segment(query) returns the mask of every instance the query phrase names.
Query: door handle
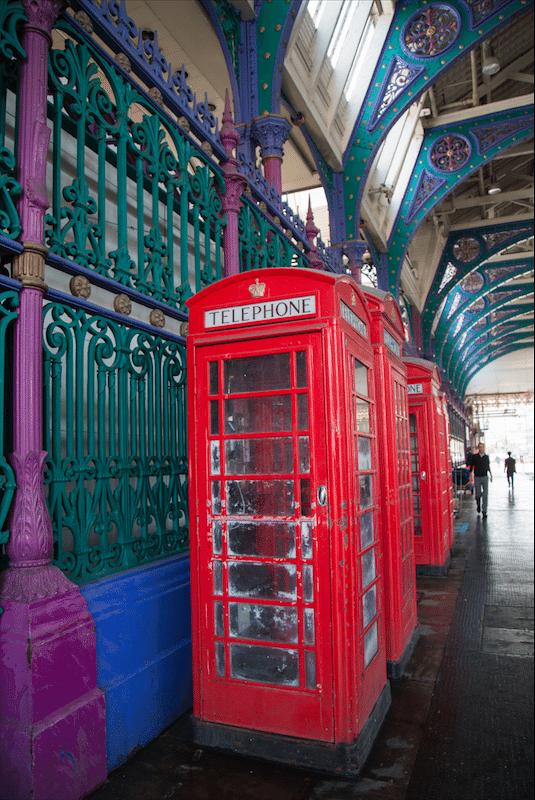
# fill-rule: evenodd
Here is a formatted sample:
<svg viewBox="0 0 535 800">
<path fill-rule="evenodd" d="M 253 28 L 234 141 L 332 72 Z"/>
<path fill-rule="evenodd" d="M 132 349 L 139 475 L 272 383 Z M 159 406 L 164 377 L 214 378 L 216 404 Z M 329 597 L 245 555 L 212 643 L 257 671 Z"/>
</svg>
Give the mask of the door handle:
<svg viewBox="0 0 535 800">
<path fill-rule="evenodd" d="M 422 480 L 426 480 L 426 473 L 427 472 L 423 471 L 421 473 L 421 478 Z"/>
<path fill-rule="evenodd" d="M 326 486 L 322 485 L 317 488 L 317 497 L 318 505 L 322 507 L 326 505 L 327 501 L 327 490 Z"/>
</svg>

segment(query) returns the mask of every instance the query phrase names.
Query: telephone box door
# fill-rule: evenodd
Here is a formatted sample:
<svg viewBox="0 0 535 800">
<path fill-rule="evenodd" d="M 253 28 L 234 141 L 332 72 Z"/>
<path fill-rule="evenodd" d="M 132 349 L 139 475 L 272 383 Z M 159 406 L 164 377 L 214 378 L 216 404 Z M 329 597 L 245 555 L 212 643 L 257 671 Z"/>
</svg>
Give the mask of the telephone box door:
<svg viewBox="0 0 535 800">
<path fill-rule="evenodd" d="M 429 558 L 429 526 L 432 521 L 431 516 L 429 489 L 430 474 L 429 463 L 430 446 L 425 426 L 425 414 L 423 406 L 411 406 L 409 416 L 412 488 L 413 500 L 414 540 L 414 551 L 416 563 L 426 563 Z"/>
<path fill-rule="evenodd" d="M 334 736 L 330 620 L 330 580 L 322 572 L 329 563 L 326 494 L 327 490 L 324 391 L 320 332 L 277 337 L 196 348 L 196 374 L 200 377 L 198 418 L 200 431 L 206 431 L 205 464 L 201 463 L 203 447 L 199 446 L 199 480 L 198 535 L 200 655 L 194 713 L 199 719 L 305 738 L 332 741 Z"/>
</svg>

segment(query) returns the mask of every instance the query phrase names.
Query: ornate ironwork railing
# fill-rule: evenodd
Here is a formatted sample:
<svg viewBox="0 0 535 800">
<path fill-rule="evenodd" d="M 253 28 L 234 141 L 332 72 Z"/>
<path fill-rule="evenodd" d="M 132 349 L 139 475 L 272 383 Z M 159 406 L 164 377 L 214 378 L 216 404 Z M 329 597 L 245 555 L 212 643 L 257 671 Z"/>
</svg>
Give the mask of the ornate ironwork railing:
<svg viewBox="0 0 535 800">
<path fill-rule="evenodd" d="M 184 340 L 168 335 L 164 338 L 148 326 L 124 324 L 117 314 L 104 315 L 99 309 L 81 301 L 49 302 L 44 309 L 44 418 L 47 422 L 44 447 L 49 453 L 45 468 L 45 490 L 54 533 L 54 562 L 74 581 L 86 580 L 184 550 L 188 547 L 186 428 L 186 360 Z"/>
<path fill-rule="evenodd" d="M 10 435 L 12 428 L 11 422 L 7 419 L 6 405 L 11 405 L 6 401 L 10 394 L 10 380 L 12 373 L 12 349 L 10 345 L 10 336 L 14 321 L 17 315 L 19 285 L 15 286 L 15 282 L 0 276 L 0 436 L 2 440 L 2 452 L 0 458 L 0 568 L 8 563 L 4 551 L 9 536 L 8 525 L 8 514 L 16 486 L 15 476 L 12 468 L 7 459 L 7 454 L 13 449 Z"/>
<path fill-rule="evenodd" d="M 15 203 L 21 192 L 21 187 L 16 178 L 15 141 L 16 97 L 20 60 L 26 55 L 18 37 L 18 24 L 25 18 L 22 3 L 0 3 L 0 235 L 10 239 L 16 239 L 22 230 Z"/>
<path fill-rule="evenodd" d="M 181 130 L 164 109 L 160 108 L 101 50 L 88 41 L 75 40 L 73 27 L 64 19 L 57 27 L 67 36 L 63 48 L 52 49 L 48 77 L 53 96 L 49 109 L 53 129 L 52 160 L 53 165 L 52 210 L 46 221 L 45 242 L 51 253 L 70 260 L 177 309 L 185 310 L 185 300 L 205 285 L 221 277 L 222 232 L 227 220 L 221 215 L 221 203 L 218 192 L 224 192 L 222 173 L 214 161 Z"/>
<path fill-rule="evenodd" d="M 304 256 L 301 248 L 289 239 L 269 218 L 251 202 L 244 202 L 239 214 L 238 223 L 240 258 L 240 271 L 247 271 L 253 269 L 281 266 L 308 267 L 308 261 Z"/>
</svg>

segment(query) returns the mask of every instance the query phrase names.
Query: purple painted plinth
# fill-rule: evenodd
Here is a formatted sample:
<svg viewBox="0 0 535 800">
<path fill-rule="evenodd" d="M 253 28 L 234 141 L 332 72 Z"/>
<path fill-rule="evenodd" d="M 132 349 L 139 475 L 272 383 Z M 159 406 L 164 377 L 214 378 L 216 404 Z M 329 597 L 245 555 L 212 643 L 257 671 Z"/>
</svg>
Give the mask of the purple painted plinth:
<svg viewBox="0 0 535 800">
<path fill-rule="evenodd" d="M 106 780 L 106 760 L 102 745 L 105 740 L 105 714 L 104 695 L 96 686 L 95 633 L 93 620 L 77 587 L 71 584 L 67 591 L 48 598 L 31 602 L 2 600 L 3 613 L 0 628 L 0 713 L 2 720 L 0 739 L 0 797 L 5 800 L 78 800 Z M 49 566 L 33 571 L 32 584 L 39 580 L 46 587 L 55 579 L 54 567 Z"/>
</svg>

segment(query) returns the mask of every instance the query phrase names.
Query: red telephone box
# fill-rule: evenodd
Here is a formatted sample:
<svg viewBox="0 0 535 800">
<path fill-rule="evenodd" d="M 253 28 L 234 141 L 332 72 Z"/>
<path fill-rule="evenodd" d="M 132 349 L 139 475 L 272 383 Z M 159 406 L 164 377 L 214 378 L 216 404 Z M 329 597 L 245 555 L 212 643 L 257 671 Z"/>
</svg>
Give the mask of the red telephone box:
<svg viewBox="0 0 535 800">
<path fill-rule="evenodd" d="M 443 523 L 448 532 L 448 546 L 451 548 L 454 538 L 454 514 L 453 495 L 452 464 L 450 444 L 450 429 L 447 398 L 445 393 L 441 392 L 440 396 L 442 413 L 441 418 L 444 432 L 443 437 L 443 451 L 444 459 L 442 465 L 442 484 L 443 494 L 442 509 L 444 518 Z"/>
<path fill-rule="evenodd" d="M 381 466 L 379 486 L 381 502 L 384 585 L 387 676 L 394 679 L 401 677 L 419 637 L 417 614 L 412 495 L 411 459 L 408 426 L 407 368 L 402 359 L 402 346 L 404 339 L 404 328 L 398 305 L 390 293 L 366 287 L 361 287 L 367 302 L 371 320 L 371 339 L 374 351 L 374 374 L 376 393 L 378 455 Z"/>
<path fill-rule="evenodd" d="M 432 362 L 416 358 L 406 358 L 408 387 L 412 485 L 416 575 L 446 574 L 451 560 L 450 551 L 451 523 L 447 510 L 447 500 L 451 482 L 451 471 L 446 472 L 446 452 L 449 448 L 446 438 L 446 430 L 442 402 L 439 391 L 440 381 L 438 369 Z"/>
<path fill-rule="evenodd" d="M 190 475 L 191 569 L 193 617 L 194 739 L 201 744 L 346 775 L 360 771 L 390 704 L 390 691 L 386 676 L 377 476 L 375 399 L 368 311 L 357 285 L 350 278 L 312 270 L 277 268 L 249 272 L 222 280 L 189 299 L 190 323 L 188 342 Z"/>
</svg>

